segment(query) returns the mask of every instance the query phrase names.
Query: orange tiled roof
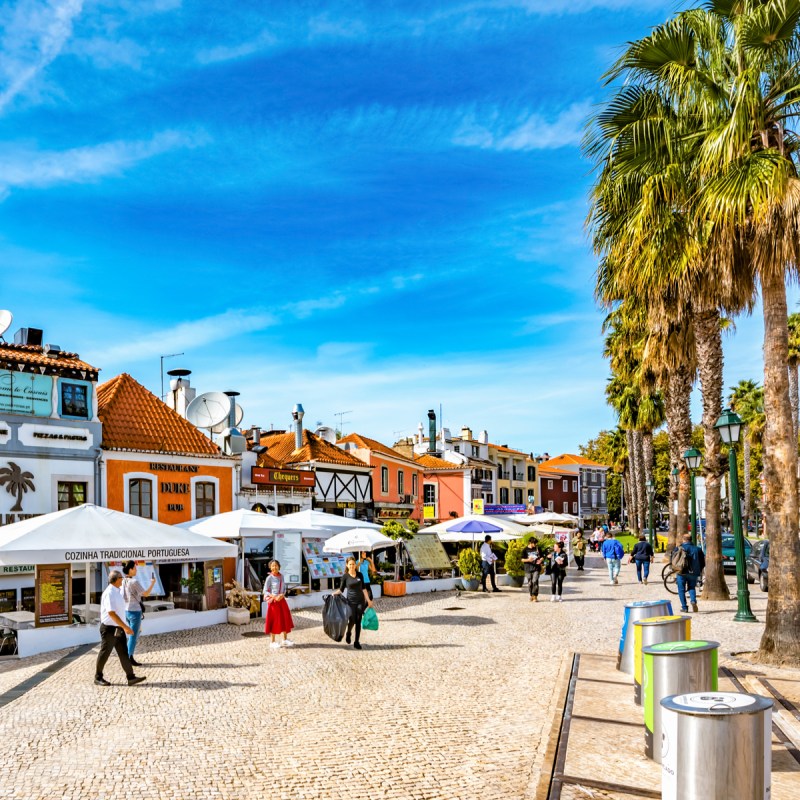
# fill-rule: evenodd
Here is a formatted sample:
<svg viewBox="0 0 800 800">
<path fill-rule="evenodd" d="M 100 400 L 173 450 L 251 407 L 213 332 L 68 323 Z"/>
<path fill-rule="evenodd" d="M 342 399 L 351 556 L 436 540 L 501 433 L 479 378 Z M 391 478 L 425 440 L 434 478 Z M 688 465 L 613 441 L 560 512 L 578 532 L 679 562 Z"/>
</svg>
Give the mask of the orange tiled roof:
<svg viewBox="0 0 800 800">
<path fill-rule="evenodd" d="M 569 470 L 556 468 L 549 468 L 543 469 L 540 464 L 539 473 L 540 477 L 546 477 L 552 475 L 564 476 L 577 477 L 577 473 Z"/>
<path fill-rule="evenodd" d="M 456 464 L 428 454 L 416 455 L 414 461 L 419 465 L 423 467 L 425 471 L 440 470 L 457 470 L 462 471 L 470 469 L 469 466 Z"/>
<path fill-rule="evenodd" d="M 303 429 L 303 445 L 299 450 L 295 449 L 295 433 L 291 432 L 275 434 L 263 433 L 261 437 L 261 444 L 268 448 L 267 453 L 271 458 L 285 465 L 296 463 L 306 463 L 312 461 L 364 468 L 372 467 L 333 444 L 329 443 L 310 431 Z"/>
<path fill-rule="evenodd" d="M 411 463 L 413 463 L 413 461 L 392 448 L 378 441 L 356 433 L 352 433 L 339 440 L 338 445 L 345 443 L 355 443 L 359 448 L 371 450 L 389 457 Z"/>
<path fill-rule="evenodd" d="M 527 456 L 528 454 L 522 451 L 517 450 L 504 446 L 489 443 L 488 447 L 494 448 L 499 451 L 511 453 L 523 456 Z"/>
<path fill-rule="evenodd" d="M 563 454 L 541 463 L 540 468 L 547 468 L 551 466 L 555 467 L 565 465 L 573 465 L 594 467 L 607 468 L 607 465 L 603 465 L 588 459 L 582 456 L 571 454 Z"/>
<path fill-rule="evenodd" d="M 221 456 L 221 450 L 203 433 L 156 397 L 128 374 L 124 373 L 97 387 L 98 415 L 103 424 L 102 445 L 104 449 L 112 449 L 210 456 Z"/>
<path fill-rule="evenodd" d="M 17 371 L 19 364 L 26 365 L 28 372 L 45 372 L 40 368 L 45 367 L 55 368 L 61 371 L 69 370 L 74 372 L 76 377 L 81 377 L 86 380 L 96 380 L 99 369 L 81 360 L 76 353 L 61 351 L 57 357 L 45 356 L 43 346 L 35 345 L 19 345 L 0 342 L 0 368 L 13 369 Z"/>
</svg>

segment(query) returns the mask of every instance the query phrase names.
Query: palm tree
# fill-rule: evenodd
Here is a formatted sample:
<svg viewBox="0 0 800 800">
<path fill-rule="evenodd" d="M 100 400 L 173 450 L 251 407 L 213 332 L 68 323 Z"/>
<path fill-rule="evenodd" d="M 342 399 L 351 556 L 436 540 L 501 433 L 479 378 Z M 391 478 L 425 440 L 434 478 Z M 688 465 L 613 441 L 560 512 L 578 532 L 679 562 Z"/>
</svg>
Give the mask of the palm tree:
<svg viewBox="0 0 800 800">
<path fill-rule="evenodd" d="M 763 389 L 751 380 L 741 380 L 735 387 L 731 387 L 730 404 L 731 409 L 737 413 L 743 422 L 743 469 L 744 491 L 744 507 L 743 516 L 746 529 L 749 524 L 751 509 L 751 450 L 754 440 L 759 439 L 763 428 Z"/>
<path fill-rule="evenodd" d="M 10 467 L 0 469 L 0 486 L 5 485 L 8 493 L 16 496 L 16 504 L 9 510 L 12 512 L 18 512 L 22 511 L 22 501 L 24 494 L 29 491 L 35 491 L 33 480 L 33 474 L 27 471 L 23 471 L 16 463 L 8 461 Z"/>
<path fill-rule="evenodd" d="M 798 435 L 798 420 L 800 412 L 800 397 L 798 391 L 798 365 L 800 361 L 800 313 L 794 313 L 788 316 L 788 366 L 789 392 L 792 411 L 792 417 L 795 440 Z"/>
</svg>

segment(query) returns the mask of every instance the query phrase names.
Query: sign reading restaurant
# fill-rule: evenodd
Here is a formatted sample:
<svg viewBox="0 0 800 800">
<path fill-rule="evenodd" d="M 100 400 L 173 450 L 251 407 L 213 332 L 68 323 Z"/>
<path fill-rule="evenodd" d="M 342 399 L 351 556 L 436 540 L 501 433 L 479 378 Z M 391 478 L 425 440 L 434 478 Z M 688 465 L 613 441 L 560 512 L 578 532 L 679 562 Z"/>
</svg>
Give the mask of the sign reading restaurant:
<svg viewBox="0 0 800 800">
<path fill-rule="evenodd" d="M 307 470 L 276 469 L 272 468 L 253 467 L 251 471 L 251 483 L 263 485 L 304 487 L 315 488 L 315 472 Z"/>
</svg>

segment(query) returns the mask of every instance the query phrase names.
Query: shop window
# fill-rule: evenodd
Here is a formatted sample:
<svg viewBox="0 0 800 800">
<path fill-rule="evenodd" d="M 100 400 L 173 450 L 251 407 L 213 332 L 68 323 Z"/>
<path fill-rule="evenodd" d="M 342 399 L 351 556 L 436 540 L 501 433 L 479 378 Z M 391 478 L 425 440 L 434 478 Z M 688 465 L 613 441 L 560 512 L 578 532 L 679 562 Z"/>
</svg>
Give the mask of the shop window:
<svg viewBox="0 0 800 800">
<path fill-rule="evenodd" d="M 80 505 L 86 503 L 86 492 L 87 484 L 84 482 L 58 482 L 58 510 L 62 510 Z"/>
<path fill-rule="evenodd" d="M 514 489 L 514 503 L 518 505 L 523 504 L 523 489 Z"/>
<path fill-rule="evenodd" d="M 86 385 L 63 382 L 60 384 L 61 392 L 61 415 L 67 417 L 75 417 L 85 419 L 89 419 L 88 396 L 88 389 Z"/>
<path fill-rule="evenodd" d="M 381 467 L 381 494 L 388 494 L 389 490 L 389 471 L 388 467 L 383 466 L 385 467 Z"/>
<path fill-rule="evenodd" d="M 300 511 L 301 509 L 300 505 L 296 504 L 282 504 L 278 503 L 278 515 L 281 516 L 287 514 L 295 513 Z"/>
<path fill-rule="evenodd" d="M 16 589 L 8 589 L 6 590 L 0 590 L 0 613 L 16 611 L 16 597 L 17 599 Z"/>
<path fill-rule="evenodd" d="M 415 472 L 412 476 L 412 494 L 415 498 L 418 496 L 418 476 Z"/>
<path fill-rule="evenodd" d="M 152 494 L 152 489 L 153 481 L 145 479 L 131 479 L 129 483 L 129 513 L 133 515 L 149 519 L 153 519 Z"/>
<path fill-rule="evenodd" d="M 25 587 L 21 589 L 21 596 L 22 610 L 33 612 L 35 611 L 35 587 Z"/>
<path fill-rule="evenodd" d="M 500 505 L 504 505 L 509 503 L 509 490 L 506 488 L 500 488 Z"/>
<path fill-rule="evenodd" d="M 211 482 L 197 482 L 195 485 L 195 518 L 198 519 L 215 515 L 215 484 Z"/>
</svg>

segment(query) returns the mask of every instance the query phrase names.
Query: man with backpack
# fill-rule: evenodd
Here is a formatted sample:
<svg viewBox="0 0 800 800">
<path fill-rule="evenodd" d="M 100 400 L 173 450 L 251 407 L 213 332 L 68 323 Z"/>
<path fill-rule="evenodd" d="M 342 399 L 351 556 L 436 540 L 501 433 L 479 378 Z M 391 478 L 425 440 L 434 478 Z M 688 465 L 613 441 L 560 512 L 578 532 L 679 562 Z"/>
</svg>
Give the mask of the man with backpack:
<svg viewBox="0 0 800 800">
<path fill-rule="evenodd" d="M 617 585 L 621 562 L 624 555 L 624 550 L 620 542 L 614 538 L 611 532 L 607 532 L 601 549 L 602 555 L 606 561 L 611 585 Z"/>
<path fill-rule="evenodd" d="M 676 575 L 676 583 L 682 611 L 687 613 L 688 609 L 686 594 L 688 588 L 692 611 L 697 613 L 698 609 L 696 594 L 696 584 L 705 566 L 705 557 L 702 549 L 692 544 L 690 534 L 683 534 L 683 543 L 674 549 L 669 560 Z"/>
</svg>

